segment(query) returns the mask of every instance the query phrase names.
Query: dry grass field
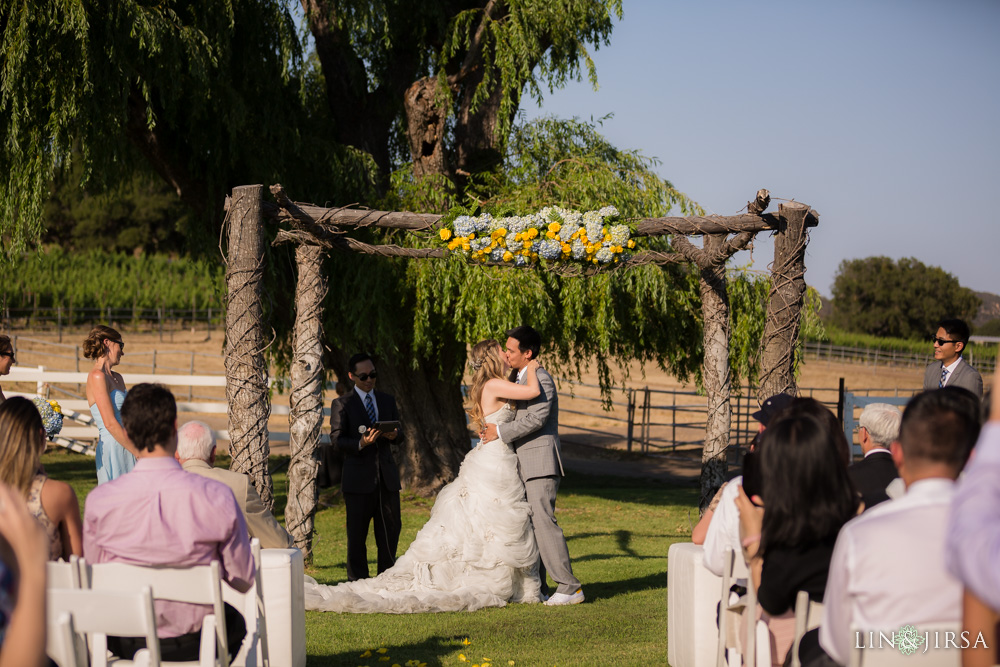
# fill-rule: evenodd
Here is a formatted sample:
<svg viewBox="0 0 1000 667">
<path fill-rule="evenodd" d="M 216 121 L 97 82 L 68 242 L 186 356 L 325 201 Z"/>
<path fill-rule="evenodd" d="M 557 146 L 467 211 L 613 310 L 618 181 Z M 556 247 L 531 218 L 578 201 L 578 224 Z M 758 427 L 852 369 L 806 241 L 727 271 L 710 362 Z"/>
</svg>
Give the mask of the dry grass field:
<svg viewBox="0 0 1000 667">
<path fill-rule="evenodd" d="M 703 436 L 705 399 L 697 394 L 693 383 L 683 383 L 654 367 L 643 370 L 636 365 L 630 369 L 628 388 L 637 390 L 636 422 L 642 422 L 643 388 L 650 388 L 649 433 L 649 451 L 694 455 L 701 448 L 696 444 Z M 124 333 L 126 352 L 119 370 L 129 385 L 131 376 L 155 372 L 159 374 L 223 374 L 222 332 L 202 329 L 159 333 Z M 594 447 L 623 450 L 627 447 L 628 394 L 619 390 L 612 395 L 613 410 L 607 412 L 602 409 L 595 373 L 586 373 L 579 383 L 560 381 L 561 422 L 564 440 L 571 446 L 583 446 L 583 452 Z M 869 391 L 873 394 L 907 396 L 921 387 L 922 368 L 893 368 L 806 358 L 799 381 L 801 392 L 832 405 L 836 403 L 839 381 L 843 378 L 848 391 Z M 17 333 L 17 357 L 19 366 L 43 366 L 51 370 L 87 370 L 91 362 L 80 355 L 79 346 L 87 332 L 81 330 L 73 333 L 64 332 L 60 344 L 55 333 Z M 173 387 L 178 400 L 196 402 L 221 402 L 225 401 L 224 388 Z M 61 385 L 51 389 L 52 398 L 63 399 L 83 396 L 83 387 Z M 217 428 L 226 428 L 225 414 L 197 415 L 186 413 L 181 418 L 200 418 Z M 269 427 L 275 432 L 288 432 L 287 417 L 273 416 Z M 7 391 L 34 391 L 34 385 L 16 385 L 0 380 Z M 288 394 L 275 391 L 272 397 L 274 405 L 288 405 Z M 744 402 L 740 406 L 743 420 L 757 406 Z M 641 451 L 641 432 L 635 429 L 633 451 Z M 272 452 L 287 453 L 287 445 L 273 443 Z M 988 387 L 994 380 L 991 375 L 983 378 Z"/>
</svg>

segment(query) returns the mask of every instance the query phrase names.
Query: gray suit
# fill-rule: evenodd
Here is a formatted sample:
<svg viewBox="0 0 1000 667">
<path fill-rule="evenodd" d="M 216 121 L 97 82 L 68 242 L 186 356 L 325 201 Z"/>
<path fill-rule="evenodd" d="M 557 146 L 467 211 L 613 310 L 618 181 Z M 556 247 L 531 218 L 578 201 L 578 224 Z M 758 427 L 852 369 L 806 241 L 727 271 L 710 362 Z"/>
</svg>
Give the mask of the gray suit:
<svg viewBox="0 0 1000 667">
<path fill-rule="evenodd" d="M 980 374 L 962 358 L 957 366 L 949 375 L 946 386 L 956 386 L 964 388 L 975 394 L 978 399 L 982 400 L 983 394 L 983 381 Z M 923 385 L 924 390 L 930 390 L 939 388 L 943 362 L 936 360 L 926 367 Z"/>
<path fill-rule="evenodd" d="M 560 443 L 558 431 L 558 398 L 553 379 L 546 370 L 539 368 L 537 374 L 540 387 L 540 395 L 528 401 L 518 401 L 514 421 L 498 425 L 498 436 L 506 443 L 511 444 L 518 458 L 520 476 L 525 485 L 526 495 L 532 511 L 532 524 L 544 568 L 558 584 L 557 592 L 571 595 L 581 588 L 580 583 L 573 574 L 565 538 L 554 516 L 556 496 L 563 471 L 560 454 Z M 544 570 L 542 574 L 544 588 Z"/>
<path fill-rule="evenodd" d="M 258 493 L 247 475 L 211 466 L 208 462 L 197 459 L 188 459 L 182 464 L 185 471 L 224 483 L 232 490 L 238 505 L 246 520 L 249 536 L 259 538 L 262 548 L 276 548 L 280 549 L 293 548 L 294 540 L 290 535 L 277 521 L 273 515 L 264 505 Z"/>
</svg>

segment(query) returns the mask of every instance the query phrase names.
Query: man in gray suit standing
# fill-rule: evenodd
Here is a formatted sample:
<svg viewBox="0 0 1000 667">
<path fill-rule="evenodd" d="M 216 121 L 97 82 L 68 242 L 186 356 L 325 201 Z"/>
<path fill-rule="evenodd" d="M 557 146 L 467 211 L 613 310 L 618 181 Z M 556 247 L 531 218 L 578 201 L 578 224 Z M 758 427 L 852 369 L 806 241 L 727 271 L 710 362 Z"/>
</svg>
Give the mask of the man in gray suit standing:
<svg viewBox="0 0 1000 667">
<path fill-rule="evenodd" d="M 949 386 L 957 386 L 970 390 L 981 402 L 983 394 L 983 383 L 981 375 L 963 359 L 962 354 L 970 339 L 970 327 L 961 319 L 946 319 L 938 323 L 937 331 L 933 339 L 935 361 L 926 367 L 923 385 L 924 390 L 931 390 Z"/>
<path fill-rule="evenodd" d="M 558 431 L 558 399 L 553 379 L 547 371 L 538 367 L 537 374 L 540 390 L 539 396 L 528 401 L 518 401 L 514 420 L 498 426 L 489 423 L 482 439 L 487 442 L 498 438 L 512 447 L 518 458 L 520 476 L 525 486 L 526 496 L 532 511 L 532 525 L 538 546 L 542 563 L 540 574 L 544 591 L 546 585 L 546 571 L 558 585 L 555 593 L 544 604 L 551 606 L 578 604 L 584 602 L 584 595 L 579 581 L 573 574 L 565 538 L 554 516 L 556 496 L 563 471 L 560 454 L 560 443 Z M 505 347 L 508 363 L 517 375 L 517 383 L 524 383 L 524 367 L 539 354 L 541 342 L 539 334 L 530 326 L 519 326 L 507 332 L 508 337 Z"/>
</svg>

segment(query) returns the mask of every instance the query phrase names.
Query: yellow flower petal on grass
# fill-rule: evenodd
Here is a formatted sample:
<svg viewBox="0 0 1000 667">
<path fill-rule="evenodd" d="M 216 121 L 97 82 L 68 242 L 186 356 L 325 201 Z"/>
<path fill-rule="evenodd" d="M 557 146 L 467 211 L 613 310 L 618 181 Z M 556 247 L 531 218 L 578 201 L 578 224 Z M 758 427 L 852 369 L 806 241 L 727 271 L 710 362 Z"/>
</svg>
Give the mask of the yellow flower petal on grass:
<svg viewBox="0 0 1000 667">
<path fill-rule="evenodd" d="M 464 638 L 466 639 L 463 639 L 462 644 L 467 646 L 471 644 L 470 640 L 468 638 Z"/>
<path fill-rule="evenodd" d="M 515 661 L 513 660 L 508 660 L 508 663 L 506 663 L 510 666 L 514 666 L 515 665 Z"/>
<path fill-rule="evenodd" d="M 372 652 L 371 650 L 367 650 L 359 656 L 363 658 L 370 657 L 372 656 Z"/>
<path fill-rule="evenodd" d="M 459 654 L 458 658 L 460 662 L 467 662 L 467 657 L 463 654 Z"/>
</svg>

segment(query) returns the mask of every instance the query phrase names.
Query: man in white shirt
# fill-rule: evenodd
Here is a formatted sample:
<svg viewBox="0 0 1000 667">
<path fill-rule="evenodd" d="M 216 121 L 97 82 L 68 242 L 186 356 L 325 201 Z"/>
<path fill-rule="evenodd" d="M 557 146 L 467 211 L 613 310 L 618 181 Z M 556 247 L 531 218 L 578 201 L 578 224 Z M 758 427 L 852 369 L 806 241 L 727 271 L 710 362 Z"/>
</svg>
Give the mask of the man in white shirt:
<svg viewBox="0 0 1000 667">
<path fill-rule="evenodd" d="M 981 375 L 963 359 L 962 354 L 968 343 L 971 333 L 968 325 L 960 319 L 947 319 L 940 322 L 933 340 L 935 361 L 926 367 L 923 388 L 929 390 L 950 386 L 959 386 L 969 390 L 981 401 L 983 395 L 983 383 Z"/>
<path fill-rule="evenodd" d="M 977 437 L 979 425 L 966 393 L 948 388 L 919 394 L 910 400 L 903 414 L 899 441 L 891 443 L 891 454 L 907 490 L 903 497 L 883 503 L 847 523 L 840 531 L 833 554 L 824 599 L 824 611 L 819 636 L 821 647 L 839 664 L 848 664 L 851 649 L 866 639 L 868 631 L 891 633 L 906 625 L 923 626 L 959 623 L 962 617 L 962 585 L 945 569 L 944 544 L 954 483 Z M 853 636 L 852 627 L 863 634 L 859 637 Z"/>
</svg>

